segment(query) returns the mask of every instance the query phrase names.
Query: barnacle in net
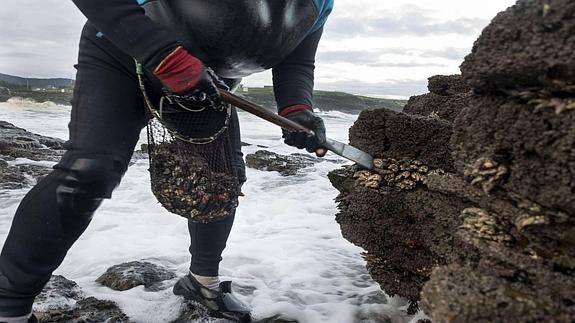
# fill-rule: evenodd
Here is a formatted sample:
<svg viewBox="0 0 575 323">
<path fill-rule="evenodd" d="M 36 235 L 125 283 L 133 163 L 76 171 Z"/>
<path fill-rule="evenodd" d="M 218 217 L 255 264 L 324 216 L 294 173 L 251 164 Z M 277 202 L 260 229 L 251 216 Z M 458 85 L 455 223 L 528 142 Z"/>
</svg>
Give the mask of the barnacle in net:
<svg viewBox="0 0 575 323">
<path fill-rule="evenodd" d="M 490 158 L 480 158 L 468 169 L 464 173 L 465 176 L 471 179 L 471 185 L 480 186 L 486 194 L 490 193 L 495 187 L 501 183 L 504 178 L 509 172 L 508 167 L 495 161 Z"/>
<path fill-rule="evenodd" d="M 152 190 L 157 199 L 168 211 L 193 220 L 204 223 L 216 221 L 226 217 L 231 214 L 237 205 L 238 187 L 236 177 L 226 173 L 214 171 L 204 158 L 188 153 L 183 147 L 190 144 L 175 140 L 154 144 L 150 150 L 150 167 Z"/>
</svg>

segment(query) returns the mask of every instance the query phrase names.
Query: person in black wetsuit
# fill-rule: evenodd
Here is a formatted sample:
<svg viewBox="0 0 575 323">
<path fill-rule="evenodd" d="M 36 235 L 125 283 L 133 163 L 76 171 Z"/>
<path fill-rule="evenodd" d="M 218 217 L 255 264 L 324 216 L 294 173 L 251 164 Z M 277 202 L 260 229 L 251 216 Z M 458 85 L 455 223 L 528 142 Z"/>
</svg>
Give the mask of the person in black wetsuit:
<svg viewBox="0 0 575 323">
<path fill-rule="evenodd" d="M 206 100 L 205 105 L 218 105 L 219 101 L 213 79 L 207 71 L 208 66 L 232 88 L 242 77 L 271 68 L 278 113 L 313 130 L 316 135 L 312 136 L 302 132 L 284 132 L 285 143 L 324 155 L 325 130 L 322 120 L 313 113 L 312 97 L 315 54 L 325 22 L 333 6 L 333 0 L 137 0 L 73 0 L 88 19 L 81 36 L 75 86 L 66 152 L 52 172 L 35 186 L 24 198 L 18 208 L 0 256 L 0 322 L 33 322 L 32 304 L 56 268 L 61 264 L 67 251 L 84 231 L 102 200 L 109 198 L 125 172 L 141 130 L 147 121 L 143 99 L 138 85 L 134 58 L 143 65 L 148 76 L 157 80 L 168 90 L 186 100 L 207 93 L 213 100 Z M 204 304 L 213 315 L 243 322 L 250 322 L 249 310 L 230 293 L 229 282 L 218 282 L 218 268 L 234 219 L 232 215 L 220 221 L 207 224 L 188 222 L 191 240 L 191 272 L 176 283 L 174 293 Z M 239 126 L 234 111 L 232 128 L 235 156 L 233 163 L 237 168 L 241 181 L 245 181 L 245 171 L 240 147 Z"/>
</svg>

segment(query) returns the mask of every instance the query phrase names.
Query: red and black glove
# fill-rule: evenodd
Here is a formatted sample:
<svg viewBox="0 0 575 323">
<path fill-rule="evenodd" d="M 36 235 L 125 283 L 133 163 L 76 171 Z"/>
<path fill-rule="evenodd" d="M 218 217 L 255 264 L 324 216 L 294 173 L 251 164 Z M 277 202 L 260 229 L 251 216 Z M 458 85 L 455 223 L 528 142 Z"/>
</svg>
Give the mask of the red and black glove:
<svg viewBox="0 0 575 323">
<path fill-rule="evenodd" d="M 313 131 L 313 135 L 303 131 L 290 131 L 282 129 L 284 141 L 287 145 L 293 146 L 301 149 L 305 149 L 309 152 L 315 152 L 318 157 L 323 157 L 327 151 L 323 147 L 326 141 L 326 129 L 323 120 L 313 112 L 312 108 L 306 105 L 294 105 L 282 109 L 278 114 L 305 127 L 308 129 Z"/>
<path fill-rule="evenodd" d="M 217 88 L 228 89 L 225 83 L 208 67 L 204 65 L 202 61 L 189 53 L 181 46 L 174 50 L 167 56 L 162 61 L 153 72 L 156 77 L 161 81 L 165 88 L 166 96 L 170 99 L 184 106 L 207 107 L 219 110 L 224 108 Z"/>
</svg>

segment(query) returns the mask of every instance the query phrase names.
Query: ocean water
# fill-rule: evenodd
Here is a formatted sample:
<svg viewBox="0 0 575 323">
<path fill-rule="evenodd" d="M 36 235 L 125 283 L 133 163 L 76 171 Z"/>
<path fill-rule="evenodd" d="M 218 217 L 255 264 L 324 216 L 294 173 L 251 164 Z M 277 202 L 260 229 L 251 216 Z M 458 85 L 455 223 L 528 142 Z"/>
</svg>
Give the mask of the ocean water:
<svg viewBox="0 0 575 323">
<path fill-rule="evenodd" d="M 233 229 L 221 265 L 221 278 L 232 280 L 240 298 L 252 306 L 254 315 L 259 318 L 280 314 L 300 322 L 382 322 L 385 318 L 392 322 L 414 322 L 423 317 L 423 312 L 413 316 L 406 315 L 407 302 L 399 297 L 388 297 L 370 277 L 361 256 L 363 250 L 347 242 L 341 235 L 339 226 L 335 221 L 337 191 L 331 186 L 327 177 L 328 172 L 341 166 L 339 157 L 330 154 L 328 159 L 340 162 L 326 161 L 307 168 L 297 176 L 283 177 L 277 173 L 247 169 L 248 182 L 242 187 L 246 196 L 241 199 Z M 167 322 L 178 317 L 182 304 L 181 299 L 173 295 L 170 288 L 157 292 L 147 292 L 141 286 L 122 292 L 113 291 L 94 282 L 110 266 L 128 261 L 147 260 L 174 269 L 180 277 L 187 272 L 189 264 L 189 238 L 185 220 L 164 210 L 156 201 L 150 190 L 147 160 L 140 160 L 131 166 L 111 200 L 105 200 L 88 229 L 71 249 L 62 265 L 55 273 L 76 281 L 88 295 L 117 302 L 125 313 L 137 322 Z M 47 103 L 41 104 L 15 99 L 0 104 L 0 120 L 4 120 L 36 133 L 66 139 L 70 107 Z M 283 154 L 300 152 L 283 144 L 280 129 L 246 113 L 240 113 L 243 141 L 253 145 L 244 148 L 245 155 L 261 149 L 255 145 L 266 146 L 268 150 Z M 0 243 L 4 241 L 12 218 L 20 200 L 28 190 L 0 191 Z M 325 120 L 329 137 L 347 142 L 347 133 L 357 116 L 337 112 L 319 113 Z M 173 285 L 173 280 L 165 283 L 166 287 Z"/>
</svg>

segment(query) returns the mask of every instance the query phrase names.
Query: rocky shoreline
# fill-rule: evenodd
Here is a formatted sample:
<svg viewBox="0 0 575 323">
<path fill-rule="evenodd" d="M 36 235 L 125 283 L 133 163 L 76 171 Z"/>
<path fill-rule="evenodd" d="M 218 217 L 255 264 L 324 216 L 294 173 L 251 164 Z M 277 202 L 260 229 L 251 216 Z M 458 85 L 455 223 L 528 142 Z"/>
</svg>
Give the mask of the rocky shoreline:
<svg viewBox="0 0 575 323">
<path fill-rule="evenodd" d="M 34 134 L 4 121 L 0 121 L 0 189 L 17 189 L 32 185 L 51 171 L 51 166 L 59 160 L 64 151 L 64 141 L 59 139 Z"/>
<path fill-rule="evenodd" d="M 35 134 L 4 121 L 0 121 L 0 190 L 26 189 L 35 184 L 52 170 L 52 166 L 60 159 L 64 152 L 65 145 L 64 140 Z M 55 274 L 34 303 L 34 312 L 41 323 L 72 322 L 105 322 L 116 323 L 133 322 L 114 302 L 95 298 L 86 294 L 75 282 Z M 146 291 L 156 292 L 171 288 L 177 279 L 175 271 L 160 264 L 156 264 L 145 261 L 133 261 L 110 267 L 106 272 L 96 279 L 97 283 L 110 288 L 110 292 L 122 292 L 142 285 Z M 260 150 L 248 157 L 248 167 L 268 171 L 277 171 L 284 176 L 292 176 L 300 174 L 305 168 L 310 169 L 316 163 L 325 161 L 305 154 L 281 155 L 264 150 Z M 181 323 L 195 321 L 207 318 L 207 313 L 190 302 L 182 301 L 180 315 L 171 323 Z M 131 164 L 140 159 L 149 158 L 144 145 L 141 150 L 134 152 Z M 271 317 L 260 322 L 292 322 L 280 318 Z"/>
<path fill-rule="evenodd" d="M 516 5 L 499 14 L 484 31 L 461 66 L 462 76 L 439 76 L 430 78 L 429 94 L 411 98 L 403 113 L 380 110 L 362 112 L 350 132 L 350 142 L 379 158 L 377 171 L 368 173 L 351 166 L 334 172 L 329 177 L 341 193 L 337 199 L 340 211 L 337 218 L 345 238 L 369 251 L 366 256 L 370 273 L 386 292 L 401 295 L 421 304 L 428 315 L 436 322 L 572 322 L 575 317 L 575 167 L 575 87 L 573 36 L 575 3 L 567 0 L 538 1 L 520 0 Z"/>
<path fill-rule="evenodd" d="M 99 322 L 122 323 L 133 322 L 118 306 L 115 302 L 99 299 L 86 295 L 75 282 L 54 274 L 42 292 L 37 298 L 34 307 L 34 312 L 40 323 L 85 322 Z M 95 281 L 118 293 L 140 286 L 144 286 L 146 291 L 153 292 L 171 288 L 177 275 L 174 271 L 159 264 L 143 261 L 134 261 L 112 266 Z M 181 306 L 179 317 L 171 323 L 186 322 L 206 318 L 206 313 L 190 302 L 184 301 Z"/>
</svg>

